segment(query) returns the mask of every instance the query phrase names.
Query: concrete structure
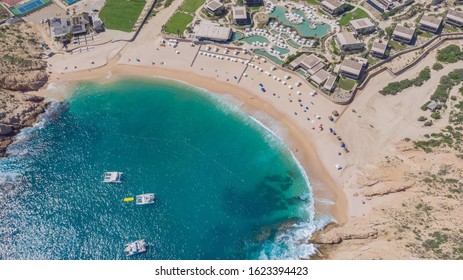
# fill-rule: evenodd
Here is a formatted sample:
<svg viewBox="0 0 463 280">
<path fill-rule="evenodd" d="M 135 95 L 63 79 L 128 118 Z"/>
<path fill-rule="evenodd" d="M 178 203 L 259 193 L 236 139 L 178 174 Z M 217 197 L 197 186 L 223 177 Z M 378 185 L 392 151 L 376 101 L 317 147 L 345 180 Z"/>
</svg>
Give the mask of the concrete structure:
<svg viewBox="0 0 463 280">
<path fill-rule="evenodd" d="M 419 29 L 422 30 L 433 33 L 437 33 L 441 26 L 442 22 L 442 18 L 432 16 L 424 15 L 421 19 L 419 23 Z"/>
<path fill-rule="evenodd" d="M 330 73 L 322 69 L 323 70 L 320 70 L 313 75 L 311 76 L 311 80 L 316 84 L 319 86 L 323 85 L 327 79 L 331 76 Z"/>
<path fill-rule="evenodd" d="M 336 84 L 337 77 L 332 75 L 330 75 L 330 76 L 326 81 L 323 87 L 324 90 L 328 92 L 333 92 L 331 91 L 335 88 Z"/>
<path fill-rule="evenodd" d="M 61 38 L 65 36 L 69 33 L 71 32 L 72 28 L 71 19 L 67 18 L 62 17 L 64 18 L 51 18 L 49 21 L 50 34 L 52 38 Z"/>
<path fill-rule="evenodd" d="M 374 41 L 371 48 L 370 53 L 371 56 L 379 58 L 384 58 L 388 45 L 387 43 L 382 43 L 378 41 Z"/>
<path fill-rule="evenodd" d="M 231 38 L 232 34 L 232 29 L 229 27 L 223 27 L 218 24 L 207 21 L 203 21 L 197 26 L 195 26 L 194 30 L 195 34 L 195 38 L 198 40 L 208 40 L 220 42 L 224 42 L 229 40 Z"/>
<path fill-rule="evenodd" d="M 205 7 L 208 12 L 209 13 L 213 15 L 218 15 L 222 14 L 222 13 L 225 8 L 223 4 L 217 0 L 212 0 L 214 1 L 208 2 L 205 6 Z"/>
<path fill-rule="evenodd" d="M 320 58 L 319 58 L 313 54 L 309 55 L 303 54 L 290 63 L 290 65 L 293 69 L 300 68 L 304 69 L 309 75 L 313 75 L 314 74 L 325 67 L 325 65 Z"/>
<path fill-rule="evenodd" d="M 408 28 L 403 26 L 397 25 L 392 35 L 392 39 L 396 41 L 403 42 L 409 44 L 411 43 L 414 37 L 415 33 L 415 29 L 413 28 Z"/>
<path fill-rule="evenodd" d="M 333 15 L 340 14 L 344 9 L 344 5 L 346 4 L 337 0 L 325 0 L 321 2 L 321 6 L 323 10 Z"/>
<path fill-rule="evenodd" d="M 73 35 L 77 35 L 82 34 L 87 32 L 87 26 L 92 25 L 93 23 L 92 19 L 87 12 L 71 19 L 72 28 L 71 32 Z"/>
<path fill-rule="evenodd" d="M 241 25 L 246 25 L 250 23 L 250 18 L 249 20 L 248 14 L 246 10 L 246 7 L 242 6 L 234 6 L 232 9 L 233 18 L 236 24 Z"/>
<path fill-rule="evenodd" d="M 450 10 L 446 16 L 445 20 L 446 22 L 447 23 L 458 27 L 462 27 L 463 25 L 463 12 L 455 11 L 457 10 Z"/>
<path fill-rule="evenodd" d="M 375 24 L 368 18 L 363 18 L 361 19 L 351 20 L 350 23 L 351 28 L 355 30 L 358 34 L 367 34 L 373 32 L 376 28 Z"/>
<path fill-rule="evenodd" d="M 259 6 L 263 5 L 263 0 L 244 0 L 244 4 L 248 6 Z"/>
<path fill-rule="evenodd" d="M 368 0 L 383 11 L 380 12 L 382 12 L 387 11 L 396 8 L 402 4 L 398 1 L 400 0 Z M 404 0 L 403 2 L 405 2 Z"/>
<path fill-rule="evenodd" d="M 341 32 L 336 35 L 336 39 L 338 43 L 338 45 L 342 50 L 347 51 L 359 50 L 363 48 L 364 44 L 356 38 L 356 34 L 352 32 Z"/>
<path fill-rule="evenodd" d="M 339 70 L 339 74 L 354 79 L 359 79 L 362 73 L 363 68 L 364 64 L 348 59 L 344 59 L 341 65 Z"/>
</svg>

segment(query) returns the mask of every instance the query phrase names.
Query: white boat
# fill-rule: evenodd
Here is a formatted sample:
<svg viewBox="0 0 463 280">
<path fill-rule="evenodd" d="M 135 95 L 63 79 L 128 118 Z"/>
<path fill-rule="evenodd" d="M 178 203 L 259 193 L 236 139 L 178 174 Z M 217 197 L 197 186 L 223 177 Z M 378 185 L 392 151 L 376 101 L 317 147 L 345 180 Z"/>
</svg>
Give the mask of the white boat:
<svg viewBox="0 0 463 280">
<path fill-rule="evenodd" d="M 108 183 L 121 183 L 121 178 L 123 173 L 121 172 L 105 172 L 104 174 L 104 178 L 103 182 Z"/>
<path fill-rule="evenodd" d="M 126 244 L 124 250 L 126 256 L 131 256 L 145 252 L 146 252 L 148 245 L 142 238 L 141 240 L 137 240 L 133 242 L 129 243 Z"/>
<path fill-rule="evenodd" d="M 149 193 L 145 194 L 141 194 L 136 196 L 136 204 L 138 205 L 142 205 L 151 204 L 155 202 L 155 194 L 153 193 Z"/>
</svg>

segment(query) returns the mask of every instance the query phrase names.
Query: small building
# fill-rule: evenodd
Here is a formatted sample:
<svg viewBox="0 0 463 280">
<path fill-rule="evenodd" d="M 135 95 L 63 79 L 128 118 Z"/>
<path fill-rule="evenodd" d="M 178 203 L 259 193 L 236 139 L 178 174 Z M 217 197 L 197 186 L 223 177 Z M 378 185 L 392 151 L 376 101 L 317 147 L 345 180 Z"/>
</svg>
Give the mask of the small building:
<svg viewBox="0 0 463 280">
<path fill-rule="evenodd" d="M 361 41 L 358 40 L 355 33 L 351 32 L 341 32 L 336 35 L 336 39 L 340 48 L 345 51 L 350 51 L 363 49 L 364 45 Z"/>
<path fill-rule="evenodd" d="M 346 4 L 337 0 L 325 0 L 321 2 L 321 5 L 322 9 L 330 14 L 335 15 L 339 14 L 344 11 L 344 5 Z"/>
<path fill-rule="evenodd" d="M 360 18 L 362 19 L 351 20 L 350 23 L 351 28 L 355 30 L 358 34 L 367 34 L 372 32 L 375 31 L 376 27 L 374 23 L 368 18 Z"/>
<path fill-rule="evenodd" d="M 387 43 L 383 43 L 379 41 L 374 41 L 371 48 L 370 53 L 371 56 L 379 58 L 384 58 L 388 45 Z"/>
<path fill-rule="evenodd" d="M 206 21 L 202 21 L 199 25 L 195 27 L 195 38 L 198 40 L 208 40 L 220 42 L 224 42 L 229 40 L 231 38 L 232 34 L 232 29 L 229 27 L 224 27 L 219 24 Z"/>
<path fill-rule="evenodd" d="M 326 71 L 323 69 L 321 69 L 313 75 L 312 74 L 311 79 L 316 85 L 321 86 L 325 83 L 326 80 L 330 77 L 330 73 Z"/>
<path fill-rule="evenodd" d="M 392 39 L 396 41 L 403 42 L 407 44 L 410 44 L 412 41 L 414 37 L 415 33 L 415 29 L 413 28 L 409 28 L 399 25 L 397 25 L 392 35 Z"/>
<path fill-rule="evenodd" d="M 332 75 L 331 74 L 329 78 L 328 78 L 323 86 L 323 89 L 328 92 L 332 92 L 336 85 L 337 76 Z"/>
<path fill-rule="evenodd" d="M 13 25 L 13 24 L 25 22 L 23 18 L 19 17 L 13 17 L 11 18 L 10 18 L 5 21 L 5 25 Z"/>
<path fill-rule="evenodd" d="M 290 63 L 290 65 L 293 69 L 300 68 L 304 69 L 309 75 L 313 75 L 314 74 L 321 69 L 322 69 L 326 66 L 325 65 L 320 58 L 313 54 L 309 55 L 303 54 Z"/>
<path fill-rule="evenodd" d="M 259 6 L 263 5 L 263 0 L 244 0 L 244 4 L 247 6 Z"/>
<path fill-rule="evenodd" d="M 419 29 L 422 30 L 433 33 L 437 33 L 441 26 L 442 22 L 442 18 L 433 16 L 424 15 L 421 19 L 419 23 Z"/>
<path fill-rule="evenodd" d="M 344 59 L 341 65 L 339 70 L 339 74 L 356 80 L 360 78 L 361 76 L 364 65 L 361 63 L 348 59 Z"/>
<path fill-rule="evenodd" d="M 439 109 L 440 105 L 435 101 L 431 101 L 427 106 L 427 110 L 428 109 L 434 112 L 435 111 L 438 109 Z"/>
<path fill-rule="evenodd" d="M 454 10 L 450 10 L 447 14 L 445 19 L 446 23 L 459 27 L 462 27 L 463 25 L 463 12 L 461 12 Z"/>
<path fill-rule="evenodd" d="M 104 25 L 102 21 L 100 20 L 95 20 L 93 23 L 93 30 L 98 33 L 106 31 L 105 30 Z"/>
<path fill-rule="evenodd" d="M 372 0 L 371 2 L 375 4 L 377 6 L 382 10 L 383 10 L 382 12 L 389 10 L 391 10 L 395 8 L 399 3 L 399 1 L 397 0 Z"/>
<path fill-rule="evenodd" d="M 70 19 L 68 18 L 51 18 L 48 23 L 49 23 L 50 33 L 52 38 L 61 38 L 65 36 L 69 33 L 70 33 L 72 29 L 72 25 Z"/>
<path fill-rule="evenodd" d="M 246 7 L 242 6 L 235 6 L 232 8 L 232 12 L 233 18 L 235 23 L 239 25 L 246 25 L 250 23 L 250 20 L 247 12 Z"/>
<path fill-rule="evenodd" d="M 205 7 L 208 13 L 209 13 L 212 15 L 221 15 L 225 8 L 223 4 L 217 0 L 212 0 L 214 1 L 208 2 L 205 6 Z"/>
</svg>

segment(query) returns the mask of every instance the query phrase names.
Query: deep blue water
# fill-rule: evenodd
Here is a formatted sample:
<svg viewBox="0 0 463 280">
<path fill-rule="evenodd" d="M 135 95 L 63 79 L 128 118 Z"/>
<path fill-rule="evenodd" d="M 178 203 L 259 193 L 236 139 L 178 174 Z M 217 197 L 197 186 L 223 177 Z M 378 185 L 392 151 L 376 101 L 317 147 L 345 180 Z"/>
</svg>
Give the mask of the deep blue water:
<svg viewBox="0 0 463 280">
<path fill-rule="evenodd" d="M 0 160 L 0 259 L 126 259 L 122 249 L 125 243 L 135 239 L 144 238 L 150 245 L 148 252 L 134 259 L 241 259 L 306 257 L 313 252 L 313 246 L 299 244 L 313 232 L 313 210 L 312 196 L 306 178 L 287 148 L 273 135 L 250 118 L 220 99 L 200 90 L 181 84 L 163 81 L 126 80 L 106 85 L 84 83 L 61 105 L 55 103 L 47 113 L 41 125 L 23 132 L 16 143 L 9 148 L 10 158 Z M 146 192 L 154 192 L 158 196 L 155 205 L 142 206 L 123 202 L 123 198 Z M 102 184 L 102 176 L 104 171 L 123 171 L 125 176 L 122 184 Z"/>
</svg>

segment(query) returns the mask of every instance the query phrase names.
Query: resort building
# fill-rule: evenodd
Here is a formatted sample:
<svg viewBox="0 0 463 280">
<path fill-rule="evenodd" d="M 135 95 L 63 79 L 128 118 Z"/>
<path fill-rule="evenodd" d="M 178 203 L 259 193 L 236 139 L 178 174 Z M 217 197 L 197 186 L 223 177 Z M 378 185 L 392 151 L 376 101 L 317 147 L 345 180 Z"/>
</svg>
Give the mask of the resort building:
<svg viewBox="0 0 463 280">
<path fill-rule="evenodd" d="M 432 16 L 424 15 L 421 19 L 419 23 L 419 29 L 433 33 L 437 33 L 442 23 L 442 18 L 440 18 Z"/>
<path fill-rule="evenodd" d="M 246 7 L 242 6 L 234 6 L 232 9 L 233 18 L 235 23 L 239 25 L 246 25 L 250 23 L 250 22 L 246 9 Z"/>
<path fill-rule="evenodd" d="M 208 13 L 209 13 L 212 15 L 221 15 L 225 8 L 223 4 L 217 0 L 212 0 L 214 1 L 208 2 L 205 6 L 205 7 Z"/>
<path fill-rule="evenodd" d="M 328 78 L 323 86 L 323 89 L 328 92 L 332 92 L 336 85 L 337 76 L 330 75 L 330 77 Z"/>
<path fill-rule="evenodd" d="M 320 58 L 319 58 L 313 54 L 309 55 L 303 54 L 290 63 L 290 66 L 294 69 L 301 68 L 305 70 L 309 75 L 313 75 L 314 74 L 325 67 L 325 65 Z"/>
<path fill-rule="evenodd" d="M 327 79 L 331 76 L 330 73 L 322 69 L 323 70 L 320 70 L 313 75 L 312 74 L 311 79 L 316 85 L 321 86 L 324 84 Z"/>
<path fill-rule="evenodd" d="M 459 27 L 462 27 L 463 25 L 463 13 L 455 10 L 450 10 L 447 14 L 445 19 L 446 23 Z"/>
<path fill-rule="evenodd" d="M 321 6 L 323 10 L 333 15 L 339 14 L 339 13 L 343 12 L 344 8 L 344 3 L 341 2 L 337 0 L 325 0 L 321 2 Z"/>
<path fill-rule="evenodd" d="M 48 23 L 49 23 L 50 33 L 52 38 L 61 38 L 65 36 L 69 33 L 71 32 L 72 28 L 71 22 L 69 18 L 51 18 Z"/>
<path fill-rule="evenodd" d="M 72 29 L 71 31 L 73 35 L 77 35 L 82 34 L 87 32 L 87 28 L 88 26 L 93 24 L 92 17 L 90 17 L 88 13 L 84 13 L 80 15 L 72 18 L 71 20 L 72 24 Z"/>
<path fill-rule="evenodd" d="M 379 58 L 384 58 L 388 45 L 387 43 L 383 43 L 379 41 L 374 41 L 371 48 L 370 53 L 371 56 Z"/>
<path fill-rule="evenodd" d="M 336 35 L 336 39 L 338 43 L 338 45 L 342 50 L 347 51 L 359 50 L 363 48 L 364 44 L 360 41 L 357 38 L 355 33 L 351 32 L 341 32 Z"/>
<path fill-rule="evenodd" d="M 398 1 L 400 0 L 369 0 L 366 2 L 370 2 L 370 4 L 374 4 L 372 6 L 381 12 L 385 12 L 385 11 L 394 9 L 401 5 L 402 4 Z"/>
<path fill-rule="evenodd" d="M 259 6 L 263 5 L 263 0 L 244 0 L 244 4 L 247 6 Z"/>
<path fill-rule="evenodd" d="M 368 18 L 363 18 L 361 19 L 351 20 L 350 23 L 351 28 L 357 32 L 359 34 L 367 34 L 372 32 L 375 31 L 376 27 L 374 23 Z"/>
<path fill-rule="evenodd" d="M 396 41 L 403 42 L 407 44 L 410 44 L 412 41 L 414 37 L 415 33 L 415 29 L 409 28 L 403 26 L 397 25 L 392 35 L 392 39 Z"/>
<path fill-rule="evenodd" d="M 232 34 L 232 29 L 229 27 L 224 27 L 219 24 L 214 23 L 206 21 L 202 21 L 199 25 L 195 26 L 194 30 L 195 32 L 195 38 L 198 40 L 208 40 L 220 42 L 224 42 L 229 40 L 231 38 Z"/>
<path fill-rule="evenodd" d="M 359 79 L 362 73 L 363 68 L 364 64 L 348 59 L 344 59 L 341 65 L 339 70 L 339 74 L 354 79 Z"/>
</svg>

